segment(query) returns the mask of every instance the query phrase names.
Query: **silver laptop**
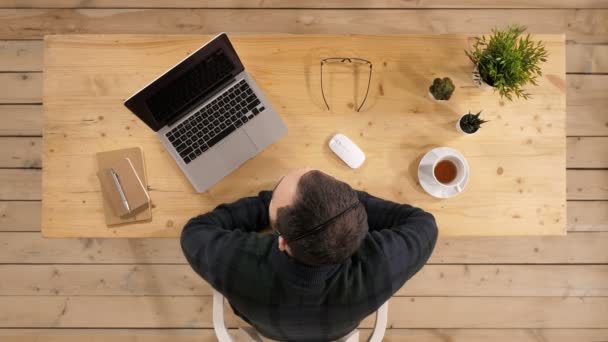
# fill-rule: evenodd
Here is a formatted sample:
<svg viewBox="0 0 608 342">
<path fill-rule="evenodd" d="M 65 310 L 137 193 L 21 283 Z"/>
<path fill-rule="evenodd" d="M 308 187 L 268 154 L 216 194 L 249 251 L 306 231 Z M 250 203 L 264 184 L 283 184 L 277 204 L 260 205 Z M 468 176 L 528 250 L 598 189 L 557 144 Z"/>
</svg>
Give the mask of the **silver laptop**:
<svg viewBox="0 0 608 342">
<path fill-rule="evenodd" d="M 129 98 L 125 102 L 125 106 L 129 109 L 157 133 L 158 137 L 198 192 L 205 191 L 248 160 L 287 133 L 287 128 L 244 67 L 226 34 L 222 33 Z"/>
</svg>

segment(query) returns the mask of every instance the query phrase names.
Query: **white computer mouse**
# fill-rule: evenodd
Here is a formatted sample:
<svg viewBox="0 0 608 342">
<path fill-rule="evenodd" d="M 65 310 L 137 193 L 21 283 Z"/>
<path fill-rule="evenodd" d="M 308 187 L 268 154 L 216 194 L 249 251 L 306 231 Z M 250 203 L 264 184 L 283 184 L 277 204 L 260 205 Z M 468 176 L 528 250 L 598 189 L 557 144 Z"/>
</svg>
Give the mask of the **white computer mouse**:
<svg viewBox="0 0 608 342">
<path fill-rule="evenodd" d="M 360 167 L 364 163 L 365 159 L 365 155 L 361 149 L 351 140 L 343 134 L 338 133 L 331 138 L 329 142 L 329 146 L 332 151 L 343 161 L 351 168 L 356 169 Z"/>
</svg>

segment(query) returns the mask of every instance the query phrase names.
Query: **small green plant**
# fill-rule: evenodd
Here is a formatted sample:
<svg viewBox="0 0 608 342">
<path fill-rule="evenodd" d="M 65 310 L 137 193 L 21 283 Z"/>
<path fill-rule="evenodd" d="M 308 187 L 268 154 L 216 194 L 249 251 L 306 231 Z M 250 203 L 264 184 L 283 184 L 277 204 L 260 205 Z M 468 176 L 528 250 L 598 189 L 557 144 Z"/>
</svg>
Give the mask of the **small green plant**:
<svg viewBox="0 0 608 342">
<path fill-rule="evenodd" d="M 432 84 L 429 89 L 430 92 L 436 100 L 449 100 L 455 88 L 453 83 L 451 79 L 447 77 L 443 78 L 444 79 L 439 78 L 435 78 Z"/>
<path fill-rule="evenodd" d="M 470 113 L 470 110 L 469 113 L 465 114 L 459 121 L 460 128 L 466 133 L 471 134 L 475 133 L 480 128 L 482 124 L 487 122 L 489 122 L 480 118 L 481 111 L 475 114 Z"/>
<path fill-rule="evenodd" d="M 526 28 L 518 25 L 511 25 L 505 30 L 494 29 L 489 37 L 476 38 L 475 42 L 471 51 L 464 52 L 475 65 L 478 73 L 477 77 L 496 89 L 502 97 L 512 100 L 514 95 L 526 99 L 531 95 L 521 88 L 529 83 L 537 86 L 537 77 L 542 75 L 540 63 L 546 62 L 548 54 L 542 41 L 534 42 L 530 40 L 530 35 L 522 36 Z"/>
</svg>

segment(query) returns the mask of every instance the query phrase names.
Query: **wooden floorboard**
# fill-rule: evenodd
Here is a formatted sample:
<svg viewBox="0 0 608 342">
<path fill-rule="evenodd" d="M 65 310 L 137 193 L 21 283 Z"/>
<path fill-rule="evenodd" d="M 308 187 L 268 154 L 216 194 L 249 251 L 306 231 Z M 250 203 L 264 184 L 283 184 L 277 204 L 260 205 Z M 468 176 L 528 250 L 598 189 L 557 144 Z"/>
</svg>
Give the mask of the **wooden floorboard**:
<svg viewBox="0 0 608 342">
<path fill-rule="evenodd" d="M 605 328 L 608 324 L 608 297 L 393 297 L 389 304 L 388 327 L 393 328 L 587 328 Z M 211 313 L 211 296 L 192 297 L 188 296 L 173 297 L 169 296 L 154 297 L 144 296 L 115 297 L 110 300 L 106 297 L 24 296 L 20 297 L 0 297 L 0 327 L 27 328 L 33 327 L 76 328 L 84 327 L 95 328 L 153 328 L 157 327 L 172 328 L 212 328 Z M 239 321 L 225 304 L 226 326 L 236 327 Z M 374 317 L 368 317 L 361 323 L 361 327 L 372 327 Z"/>
<path fill-rule="evenodd" d="M 570 73 L 608 73 L 608 45 L 604 44 L 568 44 L 567 47 L 566 70 Z"/>
<path fill-rule="evenodd" d="M 0 196 L 0 201 L 13 200 L 41 200 L 41 169 L 0 169 Z"/>
<path fill-rule="evenodd" d="M 41 201 L 0 201 L 0 231 L 40 231 L 41 213 Z"/>
<path fill-rule="evenodd" d="M 567 139 L 567 168 L 608 168 L 608 137 L 572 137 Z"/>
<path fill-rule="evenodd" d="M 608 231 L 608 201 L 569 201 L 567 210 L 568 228 L 569 231 Z"/>
<path fill-rule="evenodd" d="M 603 342 L 608 340 L 608 329 L 388 329 L 383 341 L 388 342 Z M 86 329 L 0 329 L 0 339 L 4 342 L 105 342 L 213 342 L 217 341 L 212 329 Z M 361 329 L 362 340 L 370 334 L 371 329 Z M 229 330 L 234 339 L 238 337 L 235 330 Z"/>
<path fill-rule="evenodd" d="M 36 40 L 31 41 L 0 41 L 0 71 L 9 71 L 13 72 L 26 71 L 41 71 L 42 67 L 43 45 L 42 41 Z"/>
<path fill-rule="evenodd" d="M 489 32 L 493 27 L 510 25 L 516 17 L 518 23 L 527 26 L 531 33 L 565 33 L 568 40 L 577 44 L 602 43 L 607 42 L 605 22 L 608 18 L 608 9 L 559 9 L 537 10 L 506 9 L 468 10 L 431 9 L 417 10 L 363 10 L 253 9 L 244 11 L 231 9 L 148 9 L 142 10 L 112 9 L 0 9 L 0 39 L 40 39 L 47 34 L 90 33 L 126 33 L 173 34 L 180 33 L 193 34 L 222 32 L 228 29 L 232 33 L 262 32 L 307 33 L 389 34 L 402 33 L 472 33 Z"/>
<path fill-rule="evenodd" d="M 566 174 L 567 176 L 567 198 L 573 200 L 608 200 L 608 170 L 568 170 Z"/>
<path fill-rule="evenodd" d="M 213 329 L 104 329 L 4 329 L 0 328 L 0 341 L 5 342 L 106 342 L 110 341 L 115 342 L 218 342 Z M 594 330 L 586 330 L 593 336 L 603 336 Z M 233 338 L 237 337 L 236 330 L 231 330 L 230 333 Z"/>
<path fill-rule="evenodd" d="M 479 297 L 487 296 L 506 297 L 608 297 L 608 265 L 427 265 L 397 292 L 396 296 L 427 296 L 456 297 L 460 296 Z M 203 296 L 212 294 L 211 287 L 190 269 L 188 265 L 29 265 L 24 273 L 24 265 L 0 265 L 0 279 L 12 279 L 0 283 L 0 296 L 107 296 L 111 301 L 113 296 Z"/>
<path fill-rule="evenodd" d="M 429 262 L 433 264 L 603 264 L 608 263 L 608 232 L 574 232 L 566 236 L 520 237 L 441 237 Z M 65 263 L 102 264 L 182 264 L 186 263 L 181 250 L 178 239 L 168 238 L 144 239 L 46 239 L 36 232 L 0 232 L 0 263 L 19 264 L 28 263 L 61 264 Z"/>
<path fill-rule="evenodd" d="M 42 103 L 42 73 L 19 72 L 21 73 L 0 73 L 0 104 L 21 104 Z"/>
<path fill-rule="evenodd" d="M 43 118 L 41 105 L 4 105 L 0 104 L 0 121 L 3 123 L 0 126 L 0 136 L 42 136 L 42 124 Z"/>
<path fill-rule="evenodd" d="M 14 137 L 8 138 L 4 138 L 0 137 L 0 168 L 41 168 L 41 145 L 42 139 L 37 137 L 18 138 Z"/>
<path fill-rule="evenodd" d="M 608 107 L 608 75 L 568 75 L 567 80 L 567 87 L 568 91 L 567 96 L 567 135 L 572 136 L 608 136 L 608 111 L 604 110 Z"/>
<path fill-rule="evenodd" d="M 572 233 L 562 237 L 555 236 L 539 237 L 466 237 L 440 238 L 429 263 L 468 263 L 491 264 L 514 263 L 562 263 L 566 264 L 587 263 L 608 263 L 608 251 L 605 247 L 608 242 L 604 239 L 608 237 L 605 233 L 593 232 L 595 233 Z M 606 250 L 605 254 L 600 250 Z"/>
<path fill-rule="evenodd" d="M 347 1 L 339 0 L 267 0 L 263 1 L 239 0 L 176 0 L 169 2 L 162 0 L 140 0 L 136 1 L 102 0 L 85 1 L 81 0 L 0 0 L 0 8 L 238 8 L 242 9 L 249 8 L 342 8 L 346 9 L 359 8 L 608 8 L 608 2 L 604 0 L 579 0 L 575 2 L 568 0 L 539 0 L 535 1 L 517 0 L 500 0 L 496 1 L 474 0 L 462 0 L 458 1 L 442 0 L 420 0 L 414 1 L 392 0 L 351 0 Z"/>
</svg>

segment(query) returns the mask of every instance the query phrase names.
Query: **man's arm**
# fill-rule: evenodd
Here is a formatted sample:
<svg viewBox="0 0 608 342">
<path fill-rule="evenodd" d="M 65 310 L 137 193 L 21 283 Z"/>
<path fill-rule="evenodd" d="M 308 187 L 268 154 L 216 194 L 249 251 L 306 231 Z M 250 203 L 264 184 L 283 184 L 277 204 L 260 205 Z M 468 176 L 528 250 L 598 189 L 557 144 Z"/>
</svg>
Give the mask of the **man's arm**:
<svg viewBox="0 0 608 342">
<path fill-rule="evenodd" d="M 254 252 L 258 243 L 256 235 L 247 233 L 262 230 L 269 224 L 268 211 L 268 205 L 273 193 L 269 191 L 262 191 L 258 196 L 243 198 L 229 204 L 222 204 L 212 211 L 191 219 L 185 226 L 181 235 L 181 246 L 186 258 L 194 270 L 209 282 L 212 286 L 221 291 L 224 287 L 225 278 L 230 267 L 229 262 L 237 250 L 236 246 L 242 246 L 246 244 Z"/>
<path fill-rule="evenodd" d="M 394 292 L 396 291 L 424 265 L 432 254 L 438 235 L 438 229 L 433 215 L 422 210 L 405 204 L 400 204 L 380 199 L 364 192 L 358 191 L 359 199 L 366 208 L 370 233 L 375 242 L 379 244 L 388 260 Z"/>
<path fill-rule="evenodd" d="M 191 225 L 195 226 L 199 223 L 206 224 L 211 224 L 217 227 L 227 230 L 240 230 L 250 232 L 260 231 L 268 226 L 269 222 L 268 208 L 272 195 L 272 191 L 261 191 L 258 196 L 248 197 L 242 198 L 232 203 L 219 205 L 212 212 L 198 216 L 190 220 L 184 228 L 184 233 Z"/>
</svg>

